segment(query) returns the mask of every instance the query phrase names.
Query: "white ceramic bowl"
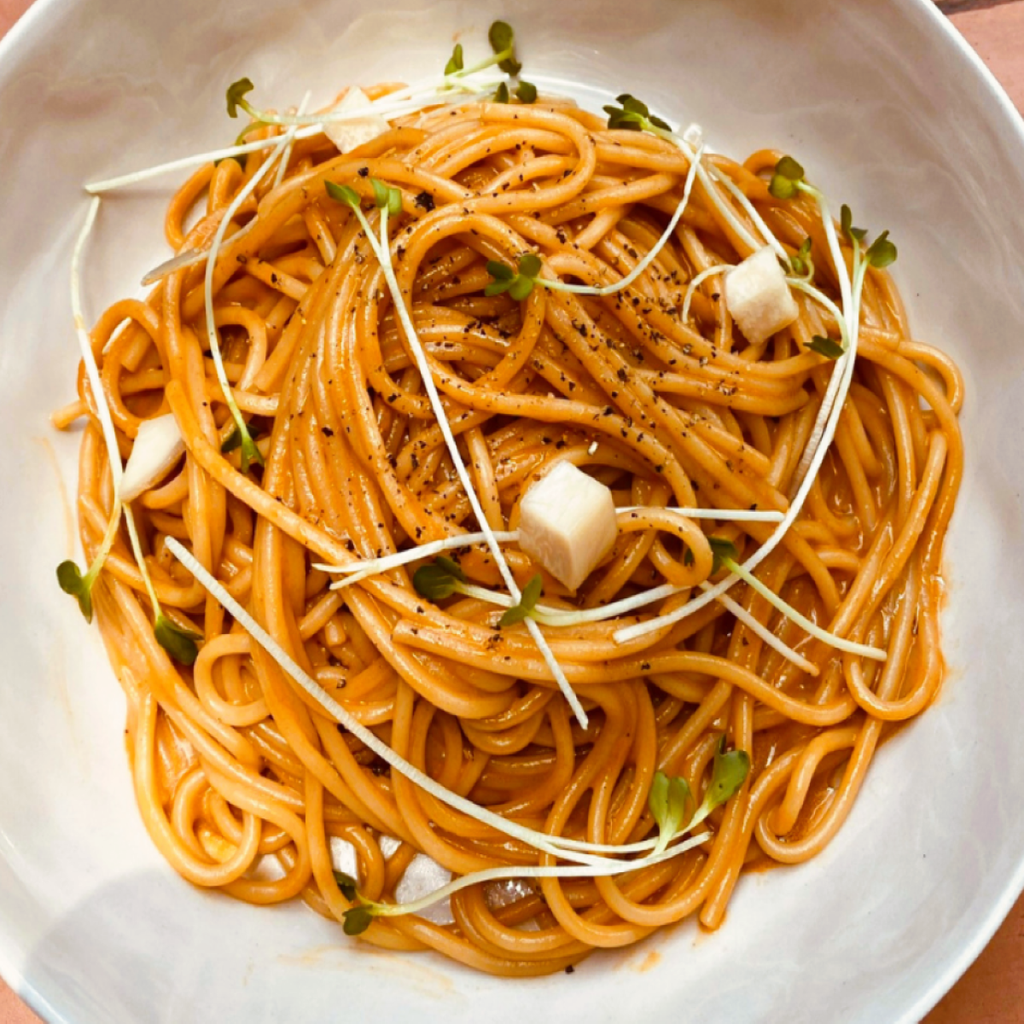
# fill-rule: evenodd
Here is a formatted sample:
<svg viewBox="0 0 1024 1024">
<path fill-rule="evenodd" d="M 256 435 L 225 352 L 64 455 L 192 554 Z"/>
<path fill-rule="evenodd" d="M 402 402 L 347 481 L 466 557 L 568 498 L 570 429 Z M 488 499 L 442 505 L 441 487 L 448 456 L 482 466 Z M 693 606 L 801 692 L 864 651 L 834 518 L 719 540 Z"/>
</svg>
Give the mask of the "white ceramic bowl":
<svg viewBox="0 0 1024 1024">
<path fill-rule="evenodd" d="M 1023 602 L 1021 523 L 1024 279 L 1017 226 L 1024 203 L 1024 126 L 986 70 L 926 0 L 687 0 L 462 2 L 414 0 L 175 0 L 40 0 L 0 47 L 0 168 L 0 439 L 0 651 L 0 970 L 43 1016 L 67 1022 L 396 1020 L 518 1022 L 530 1018 L 572 1021 L 909 1021 L 922 1016 L 989 939 L 1024 883 L 1024 778 L 1022 642 L 1015 629 Z M 816 180 L 874 229 L 889 227 L 901 250 L 896 272 L 917 334 L 952 352 L 967 372 L 967 474 L 948 550 L 950 598 L 944 633 L 950 673 L 937 705 L 882 749 L 851 819 L 827 852 L 808 865 L 742 880 L 722 931 L 704 937 L 690 924 L 662 934 L 633 951 L 593 956 L 573 975 L 517 983 L 477 976 L 431 956 L 395 956 L 363 949 L 300 905 L 259 910 L 189 887 L 157 856 L 137 818 L 122 742 L 123 702 L 98 640 L 54 582 L 54 566 L 75 548 L 67 501 L 74 491 L 77 436 L 55 436 L 46 415 L 72 396 L 77 357 L 66 286 L 71 243 L 85 213 L 81 182 L 221 144 L 236 133 L 222 103 L 226 84 L 246 73 L 279 105 L 296 102 L 308 86 L 324 99 L 346 82 L 412 78 L 441 68 L 457 30 L 481 46 L 487 24 L 501 14 L 514 21 L 531 79 L 558 80 L 589 102 L 628 89 L 674 120 L 702 122 L 713 146 L 737 156 L 770 143 L 794 152 Z M 112 197 L 103 207 L 85 278 L 89 315 L 137 287 L 139 272 L 165 259 L 160 216 L 171 180 Z"/>
</svg>

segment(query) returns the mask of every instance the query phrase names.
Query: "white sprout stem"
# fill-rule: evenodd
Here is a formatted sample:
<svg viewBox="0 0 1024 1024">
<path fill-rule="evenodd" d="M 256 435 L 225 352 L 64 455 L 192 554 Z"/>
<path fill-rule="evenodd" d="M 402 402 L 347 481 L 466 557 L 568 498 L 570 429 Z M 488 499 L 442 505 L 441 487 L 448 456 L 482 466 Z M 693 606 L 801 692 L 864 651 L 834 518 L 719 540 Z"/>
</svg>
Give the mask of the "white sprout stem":
<svg viewBox="0 0 1024 1024">
<path fill-rule="evenodd" d="M 154 618 L 159 618 L 162 614 L 161 606 L 145 560 L 134 516 L 130 506 L 122 505 L 134 557 L 140 571 L 146 591 L 152 604 Z"/>
<path fill-rule="evenodd" d="M 274 188 L 277 188 L 283 181 L 291 155 L 295 139 L 295 131 L 287 133 L 288 140 L 280 159 L 274 181 Z M 300 115 L 304 113 L 311 97 L 311 91 L 307 90 L 297 110 Z"/>
<path fill-rule="evenodd" d="M 459 479 L 503 580 L 515 603 L 520 602 L 521 594 L 496 537 L 489 524 L 458 448 L 432 375 L 425 351 L 420 341 L 391 264 L 388 230 L 388 210 L 386 204 L 380 211 L 380 238 L 375 253 L 393 299 L 395 309 L 413 352 L 420 375 Z M 578 698 L 553 654 L 536 621 L 529 617 L 523 621 L 554 679 L 582 728 L 587 729 L 589 719 Z M 357 204 L 354 209 L 372 247 L 374 234 Z"/>
<path fill-rule="evenodd" d="M 115 177 L 86 184 L 83 188 L 92 195 L 129 186 L 136 183 L 177 171 L 270 148 L 280 142 L 281 136 L 230 146 L 186 157 Z M 311 128 L 307 130 L 299 130 L 294 137 L 299 140 L 321 134 L 320 128 Z"/>
<path fill-rule="evenodd" d="M 101 200 L 97 195 L 91 200 L 83 226 L 79 234 L 73 251 L 71 263 L 70 295 L 76 333 L 104 439 L 108 453 L 116 498 L 123 470 L 120 458 L 116 432 L 101 380 L 99 368 L 94 355 L 84 315 L 81 294 L 81 262 L 86 245 L 93 229 Z"/>
<path fill-rule="evenodd" d="M 882 649 L 848 640 L 830 632 L 817 625 L 790 605 L 755 576 L 733 560 L 727 557 L 722 559 L 723 565 L 746 583 L 785 616 L 817 639 L 839 650 L 852 654 L 884 662 L 887 658 L 887 652 Z"/>
<path fill-rule="evenodd" d="M 688 204 L 695 178 L 701 167 L 700 163 L 704 150 L 702 145 L 695 155 L 690 153 L 690 164 L 684 186 L 683 195 L 663 233 L 652 247 L 630 272 L 616 283 L 604 286 L 574 285 L 563 282 L 538 277 L 536 282 L 553 290 L 579 294 L 606 296 L 627 288 L 643 274 L 656 258 L 672 236 Z"/>
<path fill-rule="evenodd" d="M 144 287 L 156 283 L 175 271 L 195 265 L 206 260 L 210 251 L 208 247 L 204 249 L 190 249 L 171 258 L 155 267 L 145 274 L 140 283 Z M 226 239 L 230 243 L 235 243 L 256 225 L 255 217 Z"/>
<path fill-rule="evenodd" d="M 594 844 L 549 835 L 521 825 L 478 805 L 441 785 L 400 755 L 355 718 L 302 669 L 280 645 L 239 603 L 209 571 L 176 538 L 168 537 L 166 542 L 173 554 L 296 683 L 330 715 L 384 761 L 414 784 L 450 807 L 552 856 L 589 865 L 607 865 L 609 858 L 590 855 L 592 851 L 629 852 L 637 847 Z"/>
<path fill-rule="evenodd" d="M 342 566 L 338 566 L 321 563 L 313 563 L 312 567 L 329 573 L 355 574 L 370 573 L 379 573 L 448 551 L 469 547 L 486 542 L 487 536 L 483 533 L 469 533 L 444 538 L 389 555 L 376 558 L 355 561 Z M 501 543 L 511 543 L 518 540 L 518 531 L 492 531 L 495 538 Z"/>
<path fill-rule="evenodd" d="M 218 254 L 228 226 L 235 213 L 254 191 L 273 165 L 275 159 L 293 139 L 295 132 L 291 130 L 277 140 L 274 150 L 230 203 L 223 216 L 215 234 L 208 253 L 205 276 L 204 293 L 206 324 L 211 353 L 219 383 L 233 420 L 243 440 L 249 437 L 246 423 L 236 402 L 224 366 L 216 324 L 213 303 L 213 280 Z"/>
<path fill-rule="evenodd" d="M 631 506 L 616 508 L 616 512 L 643 512 L 652 509 L 668 512 L 692 519 L 706 519 L 723 521 L 752 522 L 780 522 L 785 517 L 782 512 L 774 510 L 742 509 L 721 509 L 690 507 Z"/>
<path fill-rule="evenodd" d="M 681 312 L 681 321 L 685 324 L 688 318 L 689 310 L 695 290 L 705 280 L 712 276 L 722 273 L 731 268 L 732 264 L 720 264 L 708 268 L 694 276 L 688 284 Z"/>
<path fill-rule="evenodd" d="M 825 300 L 825 304 L 837 319 L 846 352 L 837 362 L 807 443 L 794 473 L 793 487 L 801 487 L 807 474 L 840 389 L 844 400 L 849 384 L 843 382 L 847 375 L 839 364 L 849 356 L 852 371 L 854 338 L 859 332 L 859 294 L 851 283 L 826 196 L 818 189 L 801 183 L 800 188 L 815 198 L 819 208 L 839 284 L 842 310 L 837 309 L 825 296 L 819 294 L 814 296 L 819 302 Z M 854 274 L 856 278 L 859 250 L 859 243 L 853 238 Z"/>
<path fill-rule="evenodd" d="M 84 186 L 87 192 L 94 194 L 122 188 L 166 174 L 269 148 L 280 141 L 281 135 L 272 138 L 234 145 L 192 155 L 111 178 L 89 183 Z M 416 112 L 428 106 L 462 100 L 465 96 L 440 97 L 435 91 L 401 104 L 384 102 L 395 97 L 396 93 L 373 102 L 369 108 L 332 114 L 316 115 L 310 115 L 302 120 L 303 127 L 299 127 L 294 137 L 297 141 L 317 136 L 323 132 L 322 123 L 361 119 L 373 114 L 394 117 Z M 488 91 L 496 82 L 479 82 L 479 89 L 464 89 L 469 97 Z"/>
<path fill-rule="evenodd" d="M 812 676 L 816 676 L 820 673 L 818 667 L 786 644 L 738 603 L 726 594 L 719 594 L 717 599 L 735 618 L 753 632 L 765 643 L 786 659 Z M 701 583 L 702 590 L 710 589 L 710 584 Z"/>
<path fill-rule="evenodd" d="M 722 202 L 714 181 L 702 165 L 698 164 L 698 176 L 709 198 L 732 229 L 750 249 L 755 250 L 761 247 L 756 239 L 742 223 L 727 203 Z M 659 129 L 655 126 L 649 130 L 654 134 L 675 144 L 688 159 L 694 160 L 694 151 L 684 139 L 672 132 Z"/>
<path fill-rule="evenodd" d="M 791 267 L 790 257 L 785 248 L 777 238 L 749 199 L 735 184 L 728 176 L 712 168 L 712 176 L 721 183 L 745 211 L 762 234 L 766 244 L 770 246 L 787 269 Z"/>
<path fill-rule="evenodd" d="M 491 90 L 504 78 L 479 82 L 475 87 L 464 86 L 460 94 L 445 95 L 440 91 L 450 84 L 443 78 L 440 84 L 425 85 L 408 96 L 396 100 L 393 93 L 370 102 L 370 106 L 357 109 L 328 111 L 309 115 L 287 115 L 264 112 L 246 103 L 238 104 L 253 118 L 266 124 L 296 127 L 310 127 L 333 123 L 364 119 L 372 114 L 387 118 L 415 112 L 429 106 L 461 101 L 468 96 L 478 95 Z"/>
<path fill-rule="evenodd" d="M 505 866 L 484 869 L 464 875 L 416 900 L 398 904 L 374 902 L 361 904 L 369 908 L 372 917 L 390 917 L 416 914 L 468 887 L 488 882 L 515 879 L 608 877 L 645 869 L 675 857 L 705 843 L 712 838 L 712 833 L 704 832 L 664 850 L 639 859 L 589 866 L 550 865 L 546 866 L 533 865 Z"/>
</svg>

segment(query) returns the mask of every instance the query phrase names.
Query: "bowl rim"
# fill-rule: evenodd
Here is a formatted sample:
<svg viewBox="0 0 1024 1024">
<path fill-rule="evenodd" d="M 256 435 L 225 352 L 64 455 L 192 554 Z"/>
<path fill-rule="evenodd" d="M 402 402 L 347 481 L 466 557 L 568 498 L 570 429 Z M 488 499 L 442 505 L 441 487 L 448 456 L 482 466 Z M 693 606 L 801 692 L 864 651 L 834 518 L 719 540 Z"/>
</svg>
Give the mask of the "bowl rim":
<svg viewBox="0 0 1024 1024">
<path fill-rule="evenodd" d="M 1002 124 L 1020 145 L 1024 146 L 1024 111 L 1018 110 L 1004 87 L 981 57 L 938 5 L 937 0 L 889 0 L 893 5 L 938 40 L 972 77 L 976 88 L 975 101 L 991 119 Z M 1018 852 L 1016 866 L 1003 883 L 999 895 L 975 925 L 969 938 L 897 1020 L 897 1024 L 915 1024 L 923 1019 L 952 988 L 987 946 L 1024 891 L 1024 848 Z M 18 54 L 35 43 L 35 37 L 45 32 L 47 22 L 73 6 L 85 6 L 98 0 L 31 0 L 30 4 L 0 40 L 0 83 L 9 76 L 8 68 L 18 60 Z M 48 994 L 28 980 L 16 961 L 7 932 L 0 926 L 0 975 L 16 995 L 44 1020 L 61 1024 L 77 1024 L 51 998 L 61 1002 L 62 990 L 51 990 Z"/>
</svg>

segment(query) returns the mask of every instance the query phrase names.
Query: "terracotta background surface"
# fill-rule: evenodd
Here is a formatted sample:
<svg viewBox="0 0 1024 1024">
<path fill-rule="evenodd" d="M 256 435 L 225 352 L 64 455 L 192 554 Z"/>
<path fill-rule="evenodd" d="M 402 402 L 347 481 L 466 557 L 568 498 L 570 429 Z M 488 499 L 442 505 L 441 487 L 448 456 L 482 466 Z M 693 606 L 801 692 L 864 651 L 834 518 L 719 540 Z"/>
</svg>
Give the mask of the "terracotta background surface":
<svg viewBox="0 0 1024 1024">
<path fill-rule="evenodd" d="M 1024 1024 L 1024 900 L 1023 896 L 980 957 L 926 1019 L 926 1024 Z M 938 0 L 938 4 L 994 72 L 1020 110 L 1024 111 L 1024 0 Z M 0 980 L 0 1024 L 40 1024 L 39 1018 Z M 0 0 L 0 37 L 30 5 L 32 0 Z"/>
</svg>

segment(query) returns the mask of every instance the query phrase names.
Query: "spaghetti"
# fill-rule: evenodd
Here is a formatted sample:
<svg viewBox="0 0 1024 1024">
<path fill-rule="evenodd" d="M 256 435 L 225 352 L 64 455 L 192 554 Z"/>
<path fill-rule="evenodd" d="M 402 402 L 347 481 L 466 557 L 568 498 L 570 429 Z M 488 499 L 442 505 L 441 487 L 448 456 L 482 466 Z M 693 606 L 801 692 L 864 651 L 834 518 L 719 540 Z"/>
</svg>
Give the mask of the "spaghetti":
<svg viewBox="0 0 1024 1024">
<path fill-rule="evenodd" d="M 742 871 L 812 858 L 838 833 L 886 732 L 928 707 L 940 684 L 941 548 L 962 473 L 961 378 L 951 359 L 913 339 L 889 274 L 865 262 L 858 235 L 836 228 L 814 189 L 779 200 L 768 183 L 783 154 L 764 149 L 740 163 L 544 96 L 534 102 L 438 101 L 390 116 L 387 130 L 342 156 L 324 132 L 255 122 L 238 157 L 201 165 L 172 197 L 164 225 L 176 253 L 144 300 L 122 299 L 103 312 L 88 336 L 101 396 L 79 372 L 79 400 L 56 417 L 61 427 L 85 415 L 78 490 L 83 546 L 92 558 L 119 508 L 115 484 L 143 421 L 173 413 L 186 456 L 130 505 L 145 573 L 120 531 L 90 593 L 111 662 L 128 698 L 128 752 L 142 819 L 159 851 L 186 880 L 259 904 L 299 898 L 339 922 L 364 907 L 361 941 L 399 950 L 432 949 L 481 971 L 512 976 L 547 974 L 691 916 L 716 928 Z M 545 572 L 538 613 L 499 629 L 498 619 L 538 570 L 516 543 L 521 495 L 558 461 L 568 461 L 610 488 L 619 507 L 616 545 L 576 594 Z M 792 325 L 757 343 L 743 337 L 726 308 L 721 274 L 767 243 L 778 249 L 800 312 Z M 651 789 L 679 778 L 686 821 L 710 790 L 728 749 L 750 763 L 688 841 L 660 830 Z M 449 924 L 393 909 L 405 869 L 421 853 L 452 873 Z M 444 550 L 472 590 L 431 601 L 414 586 L 414 570 Z M 527 252 L 540 257 L 524 298 L 490 287 Z M 340 840 L 355 848 L 357 879 L 337 875 L 332 856 Z M 194 643 L 190 655 L 156 635 L 154 616 Z M 118 448 L 113 469 L 99 418 L 108 405 Z M 238 418 L 259 452 L 243 467 Z M 813 340 L 841 337 L 836 362 Z M 409 95 L 384 86 L 366 93 L 372 101 Z"/>
</svg>

